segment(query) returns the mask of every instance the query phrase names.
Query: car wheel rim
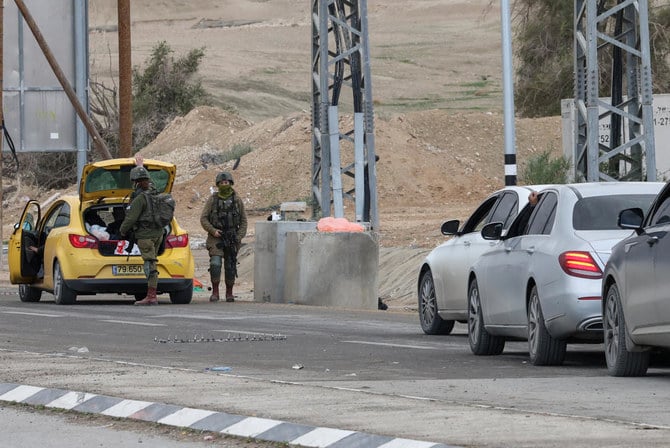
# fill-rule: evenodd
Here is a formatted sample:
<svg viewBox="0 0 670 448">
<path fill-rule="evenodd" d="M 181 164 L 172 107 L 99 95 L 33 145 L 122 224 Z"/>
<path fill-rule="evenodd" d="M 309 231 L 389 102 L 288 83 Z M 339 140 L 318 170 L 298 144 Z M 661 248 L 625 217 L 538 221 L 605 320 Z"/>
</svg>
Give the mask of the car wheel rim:
<svg viewBox="0 0 670 448">
<path fill-rule="evenodd" d="M 469 305 L 468 322 L 469 336 L 472 341 L 475 345 L 478 341 L 480 326 L 480 314 L 479 316 L 480 308 L 478 290 L 476 286 L 472 288 L 471 287 Z"/>
<path fill-rule="evenodd" d="M 54 283 L 54 296 L 58 298 L 61 296 L 62 277 L 59 264 L 56 264 L 54 275 L 55 278 Z"/>
<path fill-rule="evenodd" d="M 619 339 L 619 329 L 618 306 L 615 295 L 612 291 L 608 297 L 606 306 L 605 325 L 605 347 L 606 357 L 609 364 L 615 364 L 617 355 L 620 342 Z"/>
<path fill-rule="evenodd" d="M 435 293 L 432 278 L 427 274 L 426 274 L 422 283 L 421 294 L 421 317 L 424 323 L 430 326 L 435 318 L 436 310 L 437 306 L 436 305 Z"/>
<path fill-rule="evenodd" d="M 531 356 L 534 356 L 537 351 L 538 339 L 539 306 L 539 302 L 536 295 L 532 295 L 530 302 L 529 310 L 528 327 L 528 333 L 529 351 Z"/>
</svg>

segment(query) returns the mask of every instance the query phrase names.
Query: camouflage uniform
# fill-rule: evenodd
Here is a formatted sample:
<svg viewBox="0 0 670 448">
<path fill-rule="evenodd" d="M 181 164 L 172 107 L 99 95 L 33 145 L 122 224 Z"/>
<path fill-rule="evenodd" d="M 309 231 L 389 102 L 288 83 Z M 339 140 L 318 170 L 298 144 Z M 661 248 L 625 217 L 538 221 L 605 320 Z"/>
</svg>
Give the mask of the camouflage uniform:
<svg viewBox="0 0 670 448">
<path fill-rule="evenodd" d="M 237 252 L 241 246 L 241 241 L 246 234 L 248 224 L 243 202 L 234 191 L 228 199 L 221 199 L 216 191 L 209 197 L 202 211 L 200 221 L 203 228 L 208 233 L 206 245 L 210 258 L 210 274 L 212 283 L 218 287 L 221 277 L 222 264 L 225 264 L 225 285 L 232 290 L 237 275 L 236 270 Z M 222 234 L 221 239 L 215 236 L 216 230 L 220 230 Z"/>
<path fill-rule="evenodd" d="M 144 272 L 148 280 L 148 288 L 156 289 L 158 281 L 157 260 L 158 253 L 164 234 L 164 229 L 155 225 L 152 215 L 148 213 L 148 207 L 146 195 L 141 193 L 145 191 L 141 187 L 137 187 L 133 194 L 134 198 L 130 204 L 119 230 L 120 234 L 125 237 L 132 231 L 144 262 Z M 146 192 L 148 194 L 156 194 L 157 192 L 152 185 Z"/>
</svg>

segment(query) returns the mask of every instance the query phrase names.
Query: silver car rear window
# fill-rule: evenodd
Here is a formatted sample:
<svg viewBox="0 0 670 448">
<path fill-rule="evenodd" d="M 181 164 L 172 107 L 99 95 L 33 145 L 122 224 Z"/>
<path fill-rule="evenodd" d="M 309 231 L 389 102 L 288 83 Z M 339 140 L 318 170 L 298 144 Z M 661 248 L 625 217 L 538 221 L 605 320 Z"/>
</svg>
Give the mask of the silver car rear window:
<svg viewBox="0 0 670 448">
<path fill-rule="evenodd" d="M 615 195 L 588 197 L 579 199 L 575 205 L 573 211 L 573 228 L 576 230 L 615 230 L 619 229 L 617 222 L 620 211 L 629 208 L 640 208 L 646 212 L 656 195 L 652 194 L 644 195 Z"/>
</svg>

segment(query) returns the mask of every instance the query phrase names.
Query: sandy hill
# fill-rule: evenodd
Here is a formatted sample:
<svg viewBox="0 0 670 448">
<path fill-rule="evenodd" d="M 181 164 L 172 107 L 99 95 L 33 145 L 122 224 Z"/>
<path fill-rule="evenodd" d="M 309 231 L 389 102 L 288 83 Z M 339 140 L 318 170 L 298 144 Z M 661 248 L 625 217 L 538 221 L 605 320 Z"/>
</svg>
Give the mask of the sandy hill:
<svg viewBox="0 0 670 448">
<path fill-rule="evenodd" d="M 464 217 L 473 206 L 487 194 L 503 185 L 503 145 L 502 116 L 494 113 L 453 114 L 445 111 L 435 110 L 418 112 L 376 120 L 376 151 L 380 158 L 377 167 L 377 182 L 380 217 L 381 244 L 388 247 L 397 246 L 430 247 L 437 243 L 439 222 L 449 216 Z M 245 146 L 251 149 L 234 172 L 236 186 L 250 213 L 265 216 L 282 202 L 310 199 L 311 149 L 310 115 L 302 113 L 263 121 L 253 124 L 222 110 L 211 107 L 199 107 L 184 117 L 176 118 L 152 143 L 142 150 L 143 156 L 174 162 L 178 167 L 179 212 L 188 230 L 196 234 L 203 232 L 198 223 L 190 223 L 187 216 L 202 205 L 217 172 L 231 169 L 233 162 L 217 164 L 216 160 L 236 147 Z M 545 150 L 560 151 L 560 118 L 553 117 L 537 120 L 517 120 L 517 142 L 520 167 L 533 155 Z"/>
</svg>

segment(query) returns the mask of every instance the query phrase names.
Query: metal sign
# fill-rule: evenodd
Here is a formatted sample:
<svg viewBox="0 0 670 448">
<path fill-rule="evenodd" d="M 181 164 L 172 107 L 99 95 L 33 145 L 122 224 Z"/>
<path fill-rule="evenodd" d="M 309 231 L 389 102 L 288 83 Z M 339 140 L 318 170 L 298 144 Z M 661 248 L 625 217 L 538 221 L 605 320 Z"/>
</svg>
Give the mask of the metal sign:
<svg viewBox="0 0 670 448">
<path fill-rule="evenodd" d="M 14 1 L 6 1 L 4 16 L 3 100 L 5 124 L 18 152 L 86 151 L 88 138 L 74 109 L 22 16 Z M 76 92 L 82 104 L 87 105 L 88 54 L 87 47 L 87 21 L 86 0 L 24 0 L 59 65 Z M 3 151 L 9 151 L 8 145 L 3 145 Z"/>
</svg>

